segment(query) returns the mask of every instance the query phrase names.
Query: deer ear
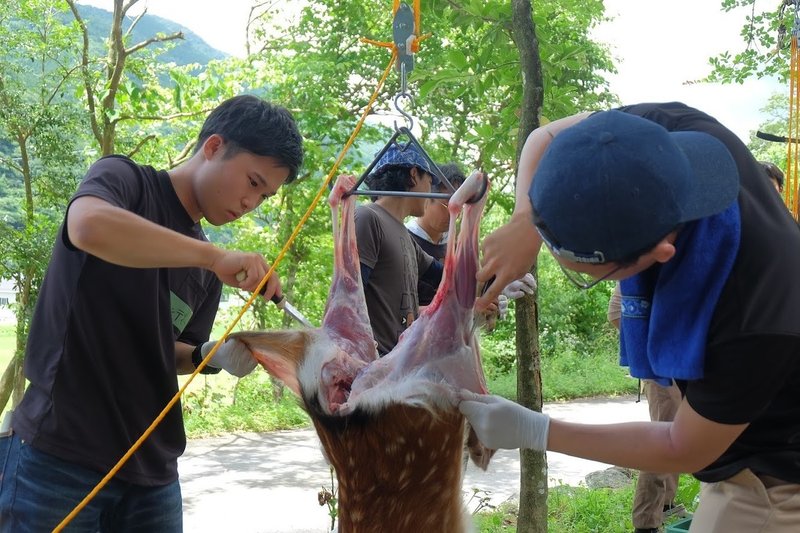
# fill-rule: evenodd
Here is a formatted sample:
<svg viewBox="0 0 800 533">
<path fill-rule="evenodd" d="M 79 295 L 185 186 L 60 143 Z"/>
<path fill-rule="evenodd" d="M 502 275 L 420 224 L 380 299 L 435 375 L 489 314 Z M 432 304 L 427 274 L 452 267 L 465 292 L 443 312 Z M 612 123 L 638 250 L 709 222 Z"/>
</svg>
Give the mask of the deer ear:
<svg viewBox="0 0 800 533">
<path fill-rule="evenodd" d="M 309 339 L 308 333 L 298 330 L 277 330 L 262 332 L 239 332 L 229 336 L 244 343 L 251 351 L 258 362 L 274 377 L 284 382 L 296 395 L 301 396 L 300 387 L 297 376 L 297 370 L 304 360 Z"/>
</svg>

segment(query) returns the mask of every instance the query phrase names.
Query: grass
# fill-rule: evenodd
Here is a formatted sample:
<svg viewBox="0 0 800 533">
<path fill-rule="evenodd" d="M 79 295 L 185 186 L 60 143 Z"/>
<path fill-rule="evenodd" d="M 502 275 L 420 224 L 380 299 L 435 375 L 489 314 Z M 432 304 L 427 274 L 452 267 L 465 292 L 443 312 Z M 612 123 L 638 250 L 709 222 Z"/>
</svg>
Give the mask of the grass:
<svg viewBox="0 0 800 533">
<path fill-rule="evenodd" d="M 235 431 L 263 432 L 304 427 L 310 425 L 310 420 L 292 393 L 287 390 L 276 389 L 269 376 L 262 372 L 256 372 L 239 380 L 223 374 L 204 376 L 198 376 L 184 395 L 182 402 L 185 427 L 188 439 L 229 433 Z"/>
<path fill-rule="evenodd" d="M 0 372 L 6 368 L 12 357 L 16 346 L 15 325 L 0 325 Z"/>
<path fill-rule="evenodd" d="M 631 519 L 632 504 L 635 490 L 635 482 L 630 485 L 619 489 L 590 489 L 584 486 L 575 487 L 563 485 L 552 488 L 548 491 L 548 531 L 556 533 L 564 532 L 609 533 L 628 533 L 633 530 Z M 476 529 L 482 533 L 516 533 L 518 509 L 514 503 L 508 503 L 500 506 L 495 510 L 477 513 L 475 517 Z M 681 475 L 679 482 L 679 486 L 676 496 L 676 504 L 683 504 L 690 513 L 696 508 L 696 497 L 699 492 L 699 481 L 688 475 Z M 681 520 L 675 516 L 669 523 Z"/>
</svg>

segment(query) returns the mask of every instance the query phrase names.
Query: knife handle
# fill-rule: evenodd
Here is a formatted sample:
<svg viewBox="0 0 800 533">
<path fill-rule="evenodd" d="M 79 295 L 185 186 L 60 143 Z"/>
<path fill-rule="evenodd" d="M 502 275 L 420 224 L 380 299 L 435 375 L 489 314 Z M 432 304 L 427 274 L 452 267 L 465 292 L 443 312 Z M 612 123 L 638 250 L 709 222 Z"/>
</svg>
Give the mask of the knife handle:
<svg viewBox="0 0 800 533">
<path fill-rule="evenodd" d="M 286 297 L 282 295 L 274 294 L 270 299 L 279 309 L 283 309 L 285 298 Z M 246 274 L 244 271 L 240 271 L 236 276 L 237 281 L 241 281 L 246 278 Z M 266 291 L 267 285 L 265 284 L 259 292 L 262 296 Z"/>
</svg>

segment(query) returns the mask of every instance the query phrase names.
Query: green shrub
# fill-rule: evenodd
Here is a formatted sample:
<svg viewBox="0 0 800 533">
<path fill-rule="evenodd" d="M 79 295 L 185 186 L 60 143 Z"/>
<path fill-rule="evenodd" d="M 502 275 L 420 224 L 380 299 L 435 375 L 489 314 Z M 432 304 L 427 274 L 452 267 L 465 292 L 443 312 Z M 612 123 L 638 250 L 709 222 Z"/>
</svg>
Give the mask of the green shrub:
<svg viewBox="0 0 800 533">
<path fill-rule="evenodd" d="M 631 520 L 632 506 L 635 489 L 635 483 L 619 489 L 590 489 L 584 486 L 575 487 L 562 485 L 550 488 L 548 494 L 548 531 L 555 533 L 570 532 L 627 533 L 633 529 Z M 475 517 L 476 529 L 482 533 L 512 533 L 516 531 L 518 510 L 514 502 L 509 502 L 493 510 L 478 513 Z M 689 513 L 696 509 L 696 499 L 700 486 L 699 481 L 690 475 L 681 475 L 679 481 L 679 485 L 676 497 L 676 504 L 683 504 Z M 680 520 L 677 516 L 669 522 Z"/>
<path fill-rule="evenodd" d="M 310 421 L 306 413 L 300 406 L 296 397 L 289 390 L 284 390 L 275 397 L 273 385 L 267 373 L 258 371 L 237 381 L 231 392 L 212 378 L 206 380 L 206 384 L 197 390 L 184 394 L 182 402 L 186 432 L 189 438 L 223 434 L 233 431 L 247 431 L 260 432 L 309 426 Z"/>
</svg>

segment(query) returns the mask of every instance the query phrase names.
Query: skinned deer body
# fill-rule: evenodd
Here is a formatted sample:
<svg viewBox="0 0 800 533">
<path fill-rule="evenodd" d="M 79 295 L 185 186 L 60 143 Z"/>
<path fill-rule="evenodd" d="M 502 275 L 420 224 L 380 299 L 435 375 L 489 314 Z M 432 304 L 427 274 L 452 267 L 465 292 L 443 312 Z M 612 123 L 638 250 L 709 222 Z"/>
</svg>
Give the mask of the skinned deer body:
<svg viewBox="0 0 800 533">
<path fill-rule="evenodd" d="M 469 529 L 461 492 L 462 461 L 466 422 L 456 407 L 456 392 L 463 388 L 482 393 L 487 392 L 472 327 L 476 286 L 478 225 L 486 196 L 476 204 L 465 204 L 483 186 L 484 175 L 475 172 L 450 200 L 450 235 L 456 235 L 456 218 L 463 209 L 459 238 L 449 240 L 443 278 L 435 299 L 401 336 L 395 349 L 379 360 L 367 315 L 354 230 L 354 196 L 342 198 L 355 182 L 351 176 L 340 177 L 330 195 L 335 240 L 333 280 L 321 328 L 313 329 L 239 333 L 232 335 L 245 343 L 269 372 L 286 383 L 301 398 L 313 422 L 327 456 L 336 471 L 339 488 L 339 530 L 343 532 L 461 532 Z M 470 451 L 474 461 L 485 468 L 491 454 L 471 434 Z"/>
</svg>

